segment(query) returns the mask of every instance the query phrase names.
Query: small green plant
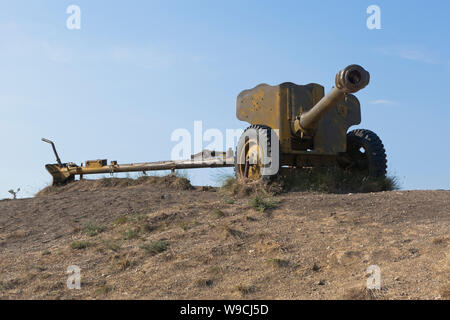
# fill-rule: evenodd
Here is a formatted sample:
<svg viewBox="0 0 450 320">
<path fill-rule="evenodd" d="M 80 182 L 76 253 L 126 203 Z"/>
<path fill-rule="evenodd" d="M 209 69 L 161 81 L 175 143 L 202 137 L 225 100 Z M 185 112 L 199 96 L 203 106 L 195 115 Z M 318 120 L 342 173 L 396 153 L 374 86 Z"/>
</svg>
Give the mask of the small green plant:
<svg viewBox="0 0 450 320">
<path fill-rule="evenodd" d="M 212 213 L 217 219 L 222 218 L 225 216 L 224 212 L 218 209 L 215 209 Z"/>
<path fill-rule="evenodd" d="M 272 258 L 267 260 L 267 262 L 271 265 L 275 267 L 287 267 L 289 264 L 290 263 L 286 260 L 281 259 L 277 258 Z"/>
<path fill-rule="evenodd" d="M 133 217 L 135 221 L 135 223 L 139 224 L 140 223 L 145 222 L 147 218 L 147 215 L 143 213 L 134 212 L 134 217 Z"/>
<path fill-rule="evenodd" d="M 160 240 L 156 240 L 158 241 L 154 241 L 149 244 L 145 244 L 140 247 L 152 255 L 154 255 L 166 251 L 168 247 L 168 243 L 166 241 Z"/>
<path fill-rule="evenodd" d="M 121 216 L 117 218 L 116 218 L 113 223 L 115 225 L 123 225 L 127 223 L 129 219 L 128 220 L 128 216 Z"/>
<path fill-rule="evenodd" d="M 450 241 L 450 238 L 446 237 L 438 237 L 440 238 L 436 238 L 432 240 L 432 243 L 435 245 L 443 245 L 448 244 L 446 243 Z"/>
<path fill-rule="evenodd" d="M 256 289 L 255 287 L 251 285 L 247 285 L 239 284 L 236 288 L 236 290 L 242 294 L 243 296 L 247 295 L 256 291 Z"/>
<path fill-rule="evenodd" d="M 157 229 L 157 227 L 151 224 L 146 222 L 147 223 L 144 223 L 141 227 L 141 229 L 144 231 L 142 232 L 148 233 L 152 232 Z"/>
<path fill-rule="evenodd" d="M 33 270 L 35 270 L 39 272 L 42 272 L 47 270 L 47 267 L 40 265 L 34 264 L 29 267 Z"/>
<path fill-rule="evenodd" d="M 97 235 L 102 232 L 105 231 L 106 228 L 103 226 L 95 222 L 86 222 L 83 227 L 82 232 L 87 235 L 92 237 Z"/>
<path fill-rule="evenodd" d="M 13 289 L 17 282 L 18 281 L 12 280 L 14 281 L 10 281 L 6 282 L 0 281 L 0 292 L 3 291 L 5 291 Z"/>
<path fill-rule="evenodd" d="M 183 231 L 187 231 L 189 227 L 189 222 L 183 221 L 182 221 L 178 223 L 178 225 Z"/>
<path fill-rule="evenodd" d="M 234 237 L 240 237 L 242 236 L 242 232 L 238 231 L 239 230 L 234 229 L 230 226 L 228 224 L 224 224 L 223 226 L 224 234 L 225 232 L 225 237 L 231 236 Z"/>
<path fill-rule="evenodd" d="M 131 261 L 127 258 L 123 258 L 125 259 L 120 260 L 117 264 L 119 270 L 124 271 L 126 270 L 133 265 L 132 261 Z"/>
<path fill-rule="evenodd" d="M 138 228 L 133 228 L 135 229 L 129 229 L 123 233 L 123 238 L 126 240 L 136 239 L 139 238 L 140 234 L 140 232 Z"/>
<path fill-rule="evenodd" d="M 201 287 L 211 287 L 213 284 L 213 280 L 209 279 L 202 279 L 204 278 L 196 280 L 196 286 Z"/>
<path fill-rule="evenodd" d="M 116 221 L 116 225 L 119 224 L 125 224 L 129 222 L 133 222 L 132 223 L 136 228 L 140 232 L 148 233 L 153 231 L 157 228 L 148 222 L 148 215 L 143 213 L 136 212 L 135 211 L 131 217 L 124 216 L 120 218 L 120 219 Z"/>
<path fill-rule="evenodd" d="M 266 210 L 274 208 L 276 206 L 276 202 L 269 198 L 266 199 L 259 195 L 256 195 L 250 199 L 249 204 L 250 206 L 256 210 L 260 211 L 261 213 L 266 211 Z"/>
<path fill-rule="evenodd" d="M 448 284 L 442 288 L 441 291 L 441 298 L 445 300 L 449 300 L 450 298 L 450 284 Z"/>
<path fill-rule="evenodd" d="M 95 289 L 95 294 L 101 296 L 107 295 L 108 293 L 112 291 L 112 287 L 106 284 L 106 282 L 103 283 L 102 282 L 96 290 Z"/>
<path fill-rule="evenodd" d="M 212 274 L 218 274 L 222 272 L 222 268 L 218 266 L 211 266 L 208 270 L 209 273 Z"/>
<path fill-rule="evenodd" d="M 227 198 L 229 199 L 225 199 L 224 201 L 226 204 L 230 204 L 230 205 L 235 203 L 235 200 L 231 198 Z"/>
<path fill-rule="evenodd" d="M 121 247 L 121 243 L 117 241 L 111 240 L 107 240 L 105 241 L 104 242 L 104 246 L 108 249 L 112 251 L 117 252 L 119 251 Z"/>
<path fill-rule="evenodd" d="M 71 248 L 75 250 L 79 250 L 84 249 L 91 245 L 89 242 L 82 240 L 80 241 L 75 241 L 71 243 Z"/>
<path fill-rule="evenodd" d="M 193 227 L 197 224 L 197 220 L 195 219 L 186 219 L 188 220 L 181 221 L 176 224 L 184 231 L 188 231 L 187 230 Z"/>
</svg>

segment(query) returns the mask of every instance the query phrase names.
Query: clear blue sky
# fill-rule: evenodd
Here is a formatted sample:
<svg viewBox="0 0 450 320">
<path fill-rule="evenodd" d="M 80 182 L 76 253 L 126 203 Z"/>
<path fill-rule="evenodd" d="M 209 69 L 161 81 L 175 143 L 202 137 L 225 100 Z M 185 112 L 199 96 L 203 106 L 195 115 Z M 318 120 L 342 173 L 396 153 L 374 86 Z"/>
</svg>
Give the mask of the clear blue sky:
<svg viewBox="0 0 450 320">
<path fill-rule="evenodd" d="M 374 130 L 382 139 L 387 149 L 390 173 L 398 176 L 404 189 L 450 189 L 450 158 L 449 137 L 450 103 L 447 95 L 450 89 L 450 3 L 446 1 L 267 1 L 92 1 L 83 0 L 59 1 L 0 0 L 0 7 L 0 198 L 9 197 L 8 189 L 21 187 L 21 196 L 30 196 L 52 180 L 43 165 L 54 162 L 50 147 L 39 141 L 41 137 L 54 138 L 63 161 L 81 162 L 89 159 L 106 158 L 124 163 L 168 159 L 175 143 L 170 140 L 171 133 L 178 128 L 193 130 L 194 120 L 203 120 L 204 128 L 244 128 L 248 125 L 235 119 L 235 100 L 240 91 L 262 83 L 277 84 L 287 81 L 303 84 L 314 82 L 323 84 L 328 92 L 338 70 L 352 63 L 362 64 L 371 74 L 371 85 L 357 95 L 361 102 L 363 121 L 359 127 Z M 368 30 L 366 8 L 372 3 L 381 7 L 382 30 Z M 71 3 L 81 7 L 81 30 L 68 30 L 66 9 Z M 195 184 L 214 184 L 217 170 L 195 170 L 188 173 Z"/>
</svg>

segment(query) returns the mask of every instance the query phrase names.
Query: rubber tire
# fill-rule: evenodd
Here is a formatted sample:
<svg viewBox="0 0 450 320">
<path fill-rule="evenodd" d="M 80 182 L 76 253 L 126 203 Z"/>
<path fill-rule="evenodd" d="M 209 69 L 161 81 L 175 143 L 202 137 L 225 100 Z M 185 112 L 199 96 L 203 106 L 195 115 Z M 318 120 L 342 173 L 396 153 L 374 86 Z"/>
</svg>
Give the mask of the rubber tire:
<svg viewBox="0 0 450 320">
<path fill-rule="evenodd" d="M 355 147 L 358 151 L 360 148 L 364 148 L 367 159 L 367 164 L 368 168 L 359 168 L 360 171 L 367 171 L 370 176 L 376 177 L 385 176 L 387 172 L 387 159 L 385 149 L 383 144 L 380 138 L 373 132 L 369 130 L 365 129 L 357 129 L 352 131 L 347 134 L 347 151 Z"/>
<path fill-rule="evenodd" d="M 241 179 L 239 165 L 237 162 L 240 153 L 239 152 L 245 145 L 245 139 L 246 135 L 245 134 L 248 130 L 255 129 L 261 132 L 260 138 L 266 139 L 267 143 L 267 152 L 263 151 L 264 154 L 270 155 L 272 154 L 271 141 L 271 133 L 272 131 L 270 127 L 262 125 L 252 125 L 243 131 L 245 132 L 241 136 L 239 140 L 236 148 L 235 167 L 235 175 L 237 179 Z M 261 175 L 261 180 L 266 183 L 273 181 L 279 174 L 279 169 L 276 174 L 272 175 Z M 279 154 L 279 164 L 281 168 L 281 151 Z"/>
</svg>

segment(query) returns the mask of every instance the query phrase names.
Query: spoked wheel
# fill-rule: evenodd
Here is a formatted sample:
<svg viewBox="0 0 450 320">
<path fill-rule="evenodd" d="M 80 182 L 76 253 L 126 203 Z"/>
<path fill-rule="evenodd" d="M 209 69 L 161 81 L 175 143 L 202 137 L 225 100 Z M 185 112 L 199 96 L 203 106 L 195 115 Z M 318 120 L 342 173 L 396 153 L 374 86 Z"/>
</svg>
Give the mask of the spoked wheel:
<svg viewBox="0 0 450 320">
<path fill-rule="evenodd" d="M 252 180 L 258 180 L 261 178 L 262 160 L 263 154 L 260 146 L 252 140 L 248 139 L 245 143 L 242 151 L 244 151 L 240 153 L 238 168 L 239 172 L 238 174 L 240 178 L 241 177 Z"/>
<path fill-rule="evenodd" d="M 384 146 L 380 138 L 372 131 L 363 129 L 359 129 L 349 132 L 347 135 L 347 152 L 341 155 L 339 159 L 339 163 L 343 168 L 360 172 L 369 176 L 377 177 L 386 175 L 387 169 L 387 161 Z"/>
<path fill-rule="evenodd" d="M 238 179 L 247 179 L 253 181 L 262 179 L 263 180 L 268 181 L 277 175 L 278 171 L 274 174 L 268 174 L 264 169 L 272 164 L 271 163 L 268 157 L 272 157 L 271 148 L 271 130 L 269 127 L 256 125 L 252 125 L 251 127 L 247 128 L 239 140 L 236 152 L 236 157 L 235 172 Z"/>
</svg>

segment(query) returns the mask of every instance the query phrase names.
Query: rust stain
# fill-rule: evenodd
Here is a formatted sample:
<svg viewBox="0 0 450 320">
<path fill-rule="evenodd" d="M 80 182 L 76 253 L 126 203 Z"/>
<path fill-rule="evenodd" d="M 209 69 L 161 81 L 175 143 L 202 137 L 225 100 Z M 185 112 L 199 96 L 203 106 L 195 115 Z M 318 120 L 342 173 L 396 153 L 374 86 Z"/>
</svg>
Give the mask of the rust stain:
<svg viewBox="0 0 450 320">
<path fill-rule="evenodd" d="M 252 105 L 254 106 L 254 110 L 258 110 L 260 106 L 260 105 L 264 99 L 264 91 L 261 89 L 259 89 L 254 95 L 253 93 L 252 100 Z"/>
</svg>

